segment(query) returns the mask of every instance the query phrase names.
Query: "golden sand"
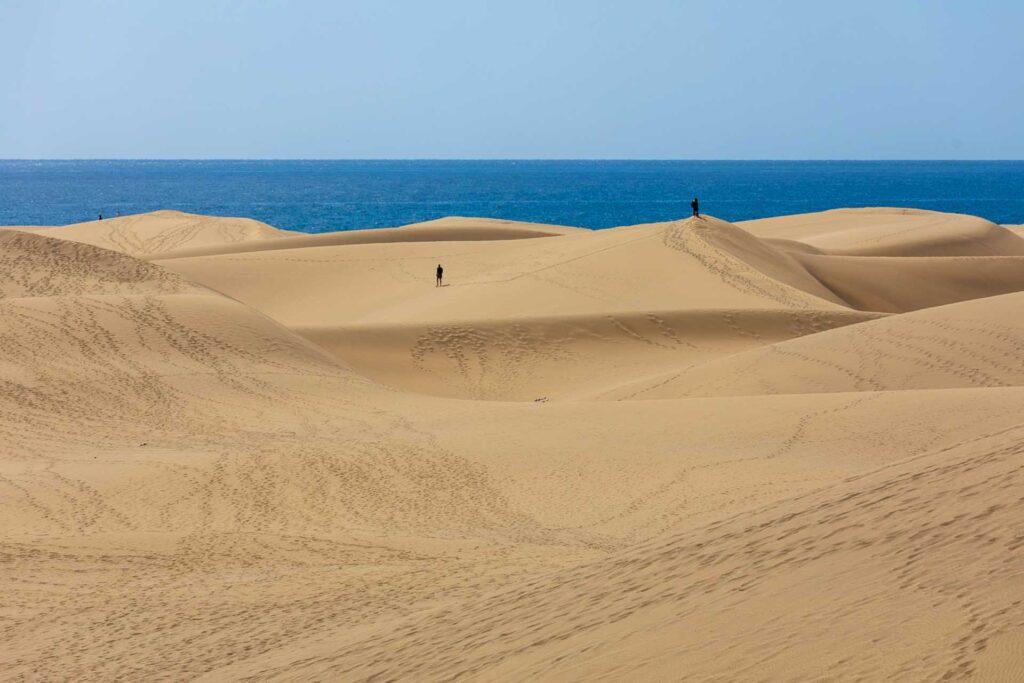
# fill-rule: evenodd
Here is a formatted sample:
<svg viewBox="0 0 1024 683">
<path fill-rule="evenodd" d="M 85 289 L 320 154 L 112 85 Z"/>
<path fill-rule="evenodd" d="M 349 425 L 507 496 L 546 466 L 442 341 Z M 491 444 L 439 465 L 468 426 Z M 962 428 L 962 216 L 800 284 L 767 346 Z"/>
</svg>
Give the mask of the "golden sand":
<svg viewBox="0 0 1024 683">
<path fill-rule="evenodd" d="M 450 218 L 393 229 L 302 236 L 254 221 L 159 212 L 58 228 L 7 228 L 0 233 L 0 679 L 592 679 L 1020 679 L 1024 664 L 1024 236 L 976 217 L 879 207 L 728 224 L 710 217 L 597 231 L 486 219 Z M 436 264 L 445 267 L 445 287 L 434 287 Z"/>
</svg>

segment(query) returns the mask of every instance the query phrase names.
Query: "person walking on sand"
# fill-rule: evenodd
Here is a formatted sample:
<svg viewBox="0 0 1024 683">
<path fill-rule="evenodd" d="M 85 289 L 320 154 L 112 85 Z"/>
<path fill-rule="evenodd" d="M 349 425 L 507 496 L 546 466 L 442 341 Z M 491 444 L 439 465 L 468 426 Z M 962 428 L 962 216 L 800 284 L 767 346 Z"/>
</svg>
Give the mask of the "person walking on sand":
<svg viewBox="0 0 1024 683">
<path fill-rule="evenodd" d="M 436 269 L 436 286 L 438 287 L 442 286 L 443 272 L 443 268 L 439 263 Z"/>
<path fill-rule="evenodd" d="M 693 211 L 693 217 L 700 218 L 699 209 L 699 205 L 698 198 L 695 197 L 691 203 L 691 207 Z"/>
<path fill-rule="evenodd" d="M 101 221 L 103 220 L 103 216 L 102 212 L 99 212 L 98 215 L 98 220 Z"/>
</svg>

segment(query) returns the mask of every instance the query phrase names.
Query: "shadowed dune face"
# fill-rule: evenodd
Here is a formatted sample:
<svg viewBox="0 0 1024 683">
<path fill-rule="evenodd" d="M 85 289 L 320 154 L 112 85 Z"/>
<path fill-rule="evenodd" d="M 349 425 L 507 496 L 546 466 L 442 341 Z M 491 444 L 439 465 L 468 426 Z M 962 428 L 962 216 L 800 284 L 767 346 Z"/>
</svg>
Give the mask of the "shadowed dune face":
<svg viewBox="0 0 1024 683">
<path fill-rule="evenodd" d="M 914 257 L 854 257 L 794 254 L 794 258 L 822 283 L 853 307 L 864 310 L 898 313 L 1024 290 L 1024 256 Z"/>
<path fill-rule="evenodd" d="M 644 377 L 672 364 L 705 360 L 797 336 L 872 319 L 872 315 L 854 311 L 716 309 L 610 313 L 600 315 L 482 320 L 416 325 L 370 325 L 327 328 L 296 328 L 296 331 L 368 376 L 386 385 L 431 395 L 492 400 L 558 400 L 593 395 L 630 377 Z"/>
<path fill-rule="evenodd" d="M 663 398 L 673 396 L 712 396 L 754 394 L 877 391 L 995 386 L 1024 386 L 1024 365 L 1020 361 L 1024 346 L 1024 292 L 939 307 L 862 323 L 855 326 L 796 338 L 725 357 L 642 382 L 619 395 L 623 398 Z"/>
<path fill-rule="evenodd" d="M 210 219 L 168 212 L 61 228 L 0 231 L 0 590 L 0 679 L 548 679 L 781 678 L 927 679 L 1016 677 L 1024 622 L 1021 441 L 1024 410 L 1022 296 L 1016 234 L 970 217 L 878 208 L 731 224 L 710 217 L 598 231 L 458 218 L 381 231 L 295 236 L 243 219 Z M 434 287 L 433 268 L 445 265 L 446 287 Z"/>
</svg>

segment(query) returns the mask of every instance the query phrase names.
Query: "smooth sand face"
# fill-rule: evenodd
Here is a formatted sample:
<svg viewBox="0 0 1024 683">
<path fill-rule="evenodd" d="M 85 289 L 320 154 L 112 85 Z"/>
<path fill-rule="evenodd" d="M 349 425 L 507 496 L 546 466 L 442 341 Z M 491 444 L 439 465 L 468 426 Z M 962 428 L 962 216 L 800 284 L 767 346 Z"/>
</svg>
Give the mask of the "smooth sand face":
<svg viewBox="0 0 1024 683">
<path fill-rule="evenodd" d="M 64 226 L 57 231 L 62 239 L 93 245 L 135 256 L 143 257 L 176 251 L 182 248 L 211 248 L 222 245 L 240 245 L 295 235 L 248 218 L 226 218 L 205 216 L 165 210 L 152 213 L 119 217 L 109 217 L 105 220 Z M 52 227 L 13 227 L 18 231 L 50 236 L 56 234 Z"/>
<path fill-rule="evenodd" d="M 249 221 L 164 212 L 59 228 L 0 231 L 0 549 L 0 679 L 307 679 L 860 678 L 865 679 L 1020 678 L 1024 639 L 1024 368 L 1024 238 L 978 218 L 898 209 L 836 211 L 733 225 L 710 218 L 591 231 L 482 219 L 447 219 L 389 230 L 303 236 Z M 436 264 L 445 265 L 446 287 L 434 287 Z"/>
</svg>

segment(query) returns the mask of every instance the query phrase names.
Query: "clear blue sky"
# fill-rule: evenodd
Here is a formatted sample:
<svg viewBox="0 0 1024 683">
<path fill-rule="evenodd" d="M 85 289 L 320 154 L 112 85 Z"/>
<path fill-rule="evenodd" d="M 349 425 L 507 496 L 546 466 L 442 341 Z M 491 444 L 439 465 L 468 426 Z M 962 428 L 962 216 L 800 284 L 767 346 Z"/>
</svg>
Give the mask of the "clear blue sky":
<svg viewBox="0 0 1024 683">
<path fill-rule="evenodd" d="M 960 158 L 1024 158 L 1024 2 L 1020 0 L 746 0 L 596 0 L 272 1 L 242 0 L 92 1 L 0 0 L 0 157 L 11 158 Z"/>
</svg>

